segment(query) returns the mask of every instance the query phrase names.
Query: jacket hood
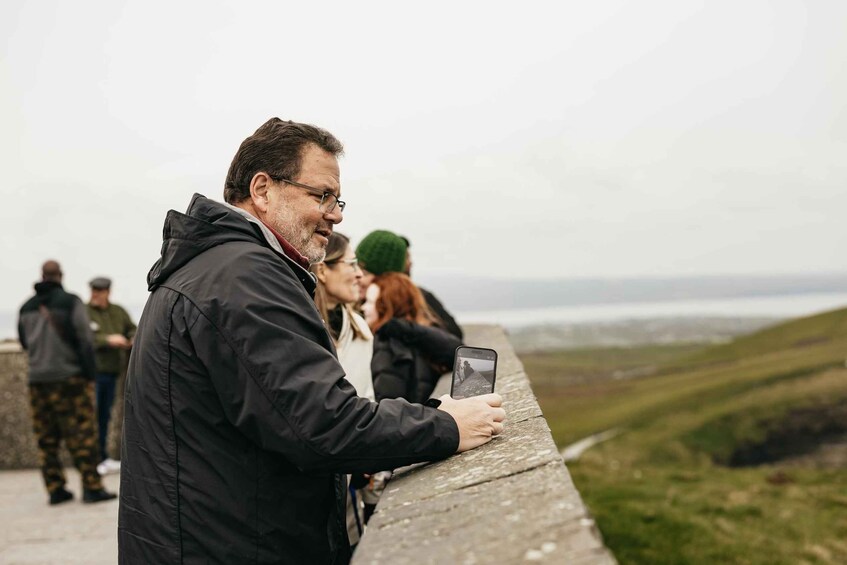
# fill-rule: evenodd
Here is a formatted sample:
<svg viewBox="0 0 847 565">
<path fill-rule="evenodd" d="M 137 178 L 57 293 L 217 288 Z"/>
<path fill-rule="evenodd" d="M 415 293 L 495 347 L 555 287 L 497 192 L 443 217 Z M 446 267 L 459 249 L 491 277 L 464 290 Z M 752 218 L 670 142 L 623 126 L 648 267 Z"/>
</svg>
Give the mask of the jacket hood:
<svg viewBox="0 0 847 565">
<path fill-rule="evenodd" d="M 239 241 L 255 243 L 272 249 L 302 277 L 311 278 L 310 274 L 286 256 L 276 240 L 265 226 L 244 211 L 229 205 L 216 202 L 196 193 L 192 199 L 185 214 L 172 210 L 168 212 L 164 223 L 161 256 L 148 273 L 148 290 L 152 291 L 167 280 L 169 276 L 185 265 L 195 257 L 211 248 L 224 243 Z"/>
</svg>

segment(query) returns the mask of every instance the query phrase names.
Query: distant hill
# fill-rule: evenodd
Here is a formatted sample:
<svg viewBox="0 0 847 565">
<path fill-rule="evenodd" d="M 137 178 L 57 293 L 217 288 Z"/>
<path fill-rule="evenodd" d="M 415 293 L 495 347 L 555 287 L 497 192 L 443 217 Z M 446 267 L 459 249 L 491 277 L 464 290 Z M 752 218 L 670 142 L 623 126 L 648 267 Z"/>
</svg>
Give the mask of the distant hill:
<svg viewBox="0 0 847 565">
<path fill-rule="evenodd" d="M 847 273 L 803 275 L 618 278 L 526 279 L 499 279 L 454 275 L 418 276 L 413 273 L 413 278 L 422 286 L 434 291 L 450 309 L 466 312 L 473 311 L 581 305 L 671 301 L 684 300 L 847 292 Z"/>
<path fill-rule="evenodd" d="M 622 319 L 615 321 L 549 324 L 509 328 L 510 342 L 519 353 L 605 347 L 628 348 L 647 345 L 666 344 L 708 344 L 725 343 L 741 335 L 749 334 L 766 326 L 770 326 L 782 320 L 774 318 L 740 317 L 695 317 Z"/>
<path fill-rule="evenodd" d="M 613 427 L 660 426 L 678 439 L 685 437 L 715 453 L 726 453 L 738 444 L 755 440 L 791 407 L 824 406 L 847 399 L 847 307 L 778 324 L 724 344 L 704 347 L 692 352 L 690 348 L 668 346 L 665 353 L 655 346 L 632 350 L 623 357 L 639 361 L 620 367 L 636 378 L 600 378 L 575 386 L 556 389 L 556 363 L 562 383 L 567 382 L 568 371 L 585 372 L 585 367 L 604 367 L 610 375 L 617 367 L 607 362 L 616 352 L 608 349 L 590 349 L 521 355 L 531 380 L 535 374 L 541 375 L 539 398 L 543 398 L 547 386 L 557 390 L 542 406 L 558 441 L 564 444 Z M 723 432 L 713 437 L 711 429 Z"/>
<path fill-rule="evenodd" d="M 778 324 L 746 336 L 740 337 L 730 342 L 707 349 L 681 361 L 686 365 L 691 365 L 737 361 L 747 358 L 798 348 L 805 348 L 815 345 L 821 345 L 847 338 L 847 308 L 844 308 Z M 843 354 L 847 358 L 847 349 Z"/>
</svg>

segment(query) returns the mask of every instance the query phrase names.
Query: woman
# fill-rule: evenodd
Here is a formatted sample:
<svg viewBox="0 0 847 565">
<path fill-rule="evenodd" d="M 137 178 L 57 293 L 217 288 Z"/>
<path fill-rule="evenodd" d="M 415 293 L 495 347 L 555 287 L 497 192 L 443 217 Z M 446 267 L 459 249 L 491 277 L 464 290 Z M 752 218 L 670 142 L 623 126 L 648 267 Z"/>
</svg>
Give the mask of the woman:
<svg viewBox="0 0 847 565">
<path fill-rule="evenodd" d="M 315 274 L 317 281 L 315 301 L 320 314 L 335 343 L 339 361 L 346 373 L 346 378 L 355 388 L 359 396 L 374 400 L 374 392 L 371 374 L 371 362 L 373 347 L 373 336 L 367 324 L 351 307 L 359 298 L 359 283 L 363 275 L 348 237 L 334 231 L 330 236 L 324 261 L 313 265 L 310 270 Z"/>
<path fill-rule="evenodd" d="M 366 291 L 366 300 L 363 308 L 366 321 L 375 335 L 371 369 L 376 399 L 403 397 L 412 402 L 423 403 L 427 401 L 436 385 L 440 376 L 452 367 L 455 351 L 462 343 L 457 337 L 435 326 L 435 319 L 428 307 L 422 294 L 406 274 L 391 272 L 378 275 Z"/>
</svg>

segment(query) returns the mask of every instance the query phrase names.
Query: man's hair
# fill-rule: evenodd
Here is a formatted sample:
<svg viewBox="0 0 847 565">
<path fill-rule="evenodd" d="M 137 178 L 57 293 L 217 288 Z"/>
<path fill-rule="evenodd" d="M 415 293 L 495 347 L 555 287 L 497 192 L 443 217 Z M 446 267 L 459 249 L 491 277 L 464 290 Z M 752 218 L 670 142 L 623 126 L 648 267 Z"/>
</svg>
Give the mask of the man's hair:
<svg viewBox="0 0 847 565">
<path fill-rule="evenodd" d="M 58 262 L 54 260 L 47 260 L 42 266 L 42 281 L 61 282 L 62 276 L 61 268 Z"/>
<path fill-rule="evenodd" d="M 250 184 L 254 175 L 259 172 L 265 172 L 272 177 L 294 180 L 300 173 L 302 150 L 310 143 L 335 156 L 343 154 L 343 146 L 340 141 L 327 131 L 312 125 L 271 118 L 252 135 L 243 141 L 234 157 L 228 172 L 224 189 L 224 198 L 227 203 L 236 204 L 250 197 Z"/>
</svg>

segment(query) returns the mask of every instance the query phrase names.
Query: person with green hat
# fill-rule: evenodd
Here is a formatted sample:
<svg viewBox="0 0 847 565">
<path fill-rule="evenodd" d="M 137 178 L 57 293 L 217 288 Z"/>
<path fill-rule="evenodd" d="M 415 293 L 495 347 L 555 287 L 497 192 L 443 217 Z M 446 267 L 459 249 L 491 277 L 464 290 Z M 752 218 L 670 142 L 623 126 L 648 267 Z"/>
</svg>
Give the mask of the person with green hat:
<svg viewBox="0 0 847 565">
<path fill-rule="evenodd" d="M 404 272 L 407 254 L 407 246 L 406 241 L 395 233 L 385 230 L 375 230 L 365 236 L 356 248 L 357 258 L 365 276 L 362 281 L 360 292 L 361 298 L 364 299 L 364 293 L 366 289 L 372 282 L 375 276 L 388 272 Z"/>
<path fill-rule="evenodd" d="M 411 263 L 409 249 L 409 239 L 387 230 L 375 230 L 365 236 L 356 248 L 356 253 L 363 273 L 363 277 L 360 282 L 360 301 L 364 303 L 366 290 L 373 282 L 375 276 L 390 272 L 403 273 L 410 277 Z M 452 316 L 433 293 L 418 286 L 428 306 L 435 318 L 435 325 L 449 332 L 461 340 L 463 336 L 463 332 Z"/>
</svg>

